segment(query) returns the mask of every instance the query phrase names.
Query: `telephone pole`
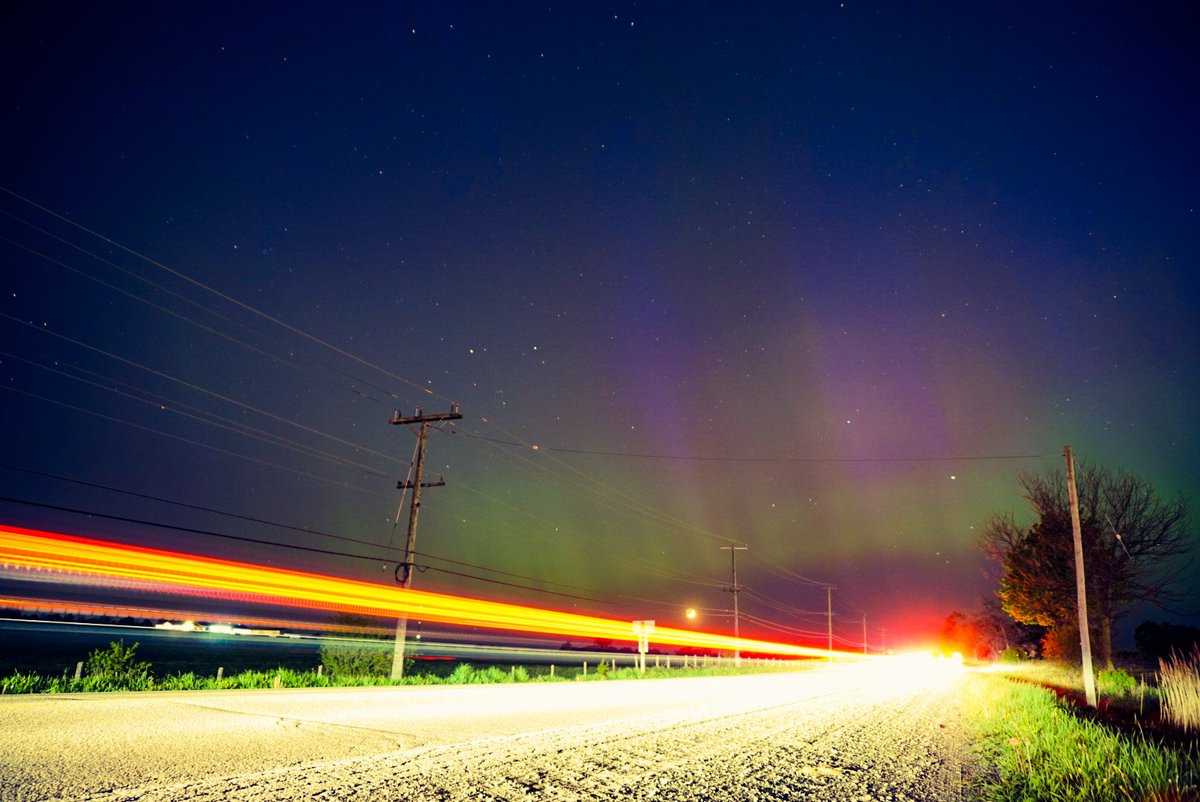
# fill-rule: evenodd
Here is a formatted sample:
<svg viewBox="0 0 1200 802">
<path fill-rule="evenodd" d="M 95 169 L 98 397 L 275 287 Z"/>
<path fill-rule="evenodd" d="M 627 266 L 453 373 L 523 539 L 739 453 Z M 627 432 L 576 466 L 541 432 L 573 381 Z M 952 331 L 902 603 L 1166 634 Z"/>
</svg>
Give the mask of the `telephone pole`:
<svg viewBox="0 0 1200 802">
<path fill-rule="evenodd" d="M 833 586 L 827 586 L 827 602 L 828 624 L 828 650 L 829 654 L 828 659 L 831 664 L 833 660 L 833 639 L 832 616 L 832 607 L 831 598 L 832 590 L 837 588 Z"/>
<path fill-rule="evenodd" d="M 422 487 L 444 486 L 445 482 L 440 479 L 436 482 L 423 482 L 423 470 L 429 423 L 458 420 L 464 417 L 458 412 L 458 404 L 452 402 L 450 412 L 426 415 L 418 408 L 413 416 L 401 417 L 398 409 L 389 422 L 394 425 L 419 424 L 417 452 L 413 481 L 398 481 L 397 489 L 412 489 L 404 560 L 399 567 L 397 578 L 404 589 L 412 587 L 417 525 L 420 511 L 420 496 Z M 391 676 L 395 680 L 403 676 L 406 633 L 408 620 L 406 616 L 398 618 Z"/>
<path fill-rule="evenodd" d="M 1097 705 L 1088 621 L 1081 527 L 1075 478 L 1074 459 L 1071 447 L 1066 445 L 1063 452 L 1066 466 L 1067 485 L 1074 545 L 1074 555 L 1077 595 L 1077 604 L 1085 695 L 1087 704 L 1094 709 Z"/>
<path fill-rule="evenodd" d="M 737 582 L 736 567 L 736 551 L 748 550 L 747 546 L 732 545 L 719 547 L 723 550 L 729 550 L 731 554 L 731 587 L 723 589 L 732 593 L 734 612 L 734 634 L 735 642 L 739 637 L 739 617 L 738 594 L 741 589 Z M 740 667 L 740 645 L 735 643 L 734 655 L 735 667 Z"/>
</svg>

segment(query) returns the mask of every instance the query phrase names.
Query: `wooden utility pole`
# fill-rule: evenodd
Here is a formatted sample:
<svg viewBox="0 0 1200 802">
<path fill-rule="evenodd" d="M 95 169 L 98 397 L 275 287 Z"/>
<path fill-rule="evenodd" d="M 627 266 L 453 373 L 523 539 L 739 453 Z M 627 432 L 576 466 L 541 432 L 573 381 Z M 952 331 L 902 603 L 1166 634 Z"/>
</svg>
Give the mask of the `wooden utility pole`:
<svg viewBox="0 0 1200 802">
<path fill-rule="evenodd" d="M 397 489 L 412 489 L 404 560 L 400 567 L 397 578 L 404 589 L 411 588 L 415 558 L 416 533 L 420 509 L 420 494 L 423 487 L 445 486 L 445 482 L 440 479 L 436 482 L 423 482 L 423 469 L 429 422 L 456 421 L 462 418 L 457 405 L 452 403 L 450 412 L 423 415 L 421 410 L 417 409 L 415 415 L 401 418 L 398 409 L 390 421 L 393 425 L 421 424 L 418 435 L 417 454 L 413 481 L 398 481 Z M 391 677 L 397 680 L 403 676 L 407 617 L 400 617 L 397 622 Z"/>
<path fill-rule="evenodd" d="M 1081 526 L 1078 503 L 1073 452 L 1070 446 L 1066 445 L 1063 452 L 1066 466 L 1067 485 L 1074 544 L 1074 554 L 1077 594 L 1077 605 L 1085 696 L 1088 705 L 1094 709 L 1097 703 L 1091 649 L 1087 610 L 1085 578 Z"/>
<path fill-rule="evenodd" d="M 833 640 L 832 617 L 832 609 L 831 596 L 834 586 L 827 586 L 827 603 L 828 625 L 828 659 L 831 664 L 833 660 Z"/>
<path fill-rule="evenodd" d="M 719 547 L 723 550 L 731 550 L 731 587 L 723 589 L 732 593 L 734 612 L 734 635 L 735 641 L 740 637 L 739 630 L 739 617 L 738 594 L 741 589 L 737 582 L 736 567 L 736 551 L 748 550 L 748 546 L 740 546 L 733 545 Z M 740 645 L 735 643 L 734 655 L 735 667 L 740 667 L 741 663 L 740 654 Z"/>
</svg>

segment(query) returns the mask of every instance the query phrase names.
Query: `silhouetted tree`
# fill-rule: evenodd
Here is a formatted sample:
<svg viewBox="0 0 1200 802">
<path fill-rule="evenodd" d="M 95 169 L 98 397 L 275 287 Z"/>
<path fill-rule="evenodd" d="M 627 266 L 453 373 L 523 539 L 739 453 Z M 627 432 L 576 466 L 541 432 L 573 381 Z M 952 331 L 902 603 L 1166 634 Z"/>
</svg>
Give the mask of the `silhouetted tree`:
<svg viewBox="0 0 1200 802">
<path fill-rule="evenodd" d="M 1089 629 L 1096 630 L 1099 658 L 1112 667 L 1112 628 L 1129 604 L 1140 600 L 1161 606 L 1181 599 L 1172 586 L 1186 567 L 1178 558 L 1189 552 L 1189 505 L 1182 496 L 1170 501 L 1161 500 L 1149 482 L 1125 471 L 1117 471 L 1080 462 L 1076 474 L 1089 610 Z M 998 592 L 1004 610 L 1018 622 L 1059 629 L 1077 624 L 1073 542 L 1064 471 L 1018 473 L 1022 494 L 1037 519 L 1030 527 L 1019 526 L 1011 512 L 991 519 L 982 532 L 986 552 L 1002 567 Z"/>
<path fill-rule="evenodd" d="M 1193 626 L 1145 621 L 1136 628 L 1134 634 L 1135 643 L 1140 653 L 1147 658 L 1155 661 L 1168 658 L 1175 652 L 1186 655 L 1200 644 L 1200 629 Z"/>
<path fill-rule="evenodd" d="M 1045 633 L 1045 627 L 1017 622 L 1003 610 L 998 596 L 984 599 L 981 611 L 973 615 L 973 622 L 981 645 L 985 647 L 991 656 L 997 656 L 1010 648 L 1016 648 L 1027 654 L 1033 655 L 1039 653 L 1042 639 Z"/>
</svg>

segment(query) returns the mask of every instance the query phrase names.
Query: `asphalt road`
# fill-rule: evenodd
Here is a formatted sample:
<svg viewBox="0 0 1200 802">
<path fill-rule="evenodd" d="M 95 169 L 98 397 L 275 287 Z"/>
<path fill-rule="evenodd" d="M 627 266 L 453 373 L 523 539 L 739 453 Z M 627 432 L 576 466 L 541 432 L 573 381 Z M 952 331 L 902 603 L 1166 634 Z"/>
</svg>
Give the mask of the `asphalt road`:
<svg viewBox="0 0 1200 802">
<path fill-rule="evenodd" d="M 893 662 L 741 677 L 579 683 L 0 697 L 0 800 L 346 799 L 830 799 L 960 799 L 971 759 L 956 700 L 963 680 L 944 666 Z"/>
</svg>

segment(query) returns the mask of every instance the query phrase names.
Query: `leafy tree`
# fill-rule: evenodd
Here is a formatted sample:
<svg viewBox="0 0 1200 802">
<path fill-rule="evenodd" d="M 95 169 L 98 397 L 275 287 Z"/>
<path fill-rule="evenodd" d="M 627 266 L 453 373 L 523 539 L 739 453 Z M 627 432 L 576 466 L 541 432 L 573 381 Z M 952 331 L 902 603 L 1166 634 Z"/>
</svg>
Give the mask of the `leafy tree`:
<svg viewBox="0 0 1200 802">
<path fill-rule="evenodd" d="M 1200 645 L 1200 629 L 1193 626 L 1145 621 L 1136 628 L 1134 634 L 1134 641 L 1140 653 L 1147 658 L 1155 661 L 1171 657 L 1173 652 L 1186 655 Z"/>
<path fill-rule="evenodd" d="M 1001 610 L 998 602 L 989 603 L 985 601 L 982 610 L 970 615 L 955 611 L 944 620 L 941 636 L 941 647 L 945 652 L 957 651 L 965 657 L 980 660 L 998 656 L 1008 649 L 1014 649 L 1023 653 L 1034 653 L 1044 630 L 1040 627 L 1019 624 Z"/>
<path fill-rule="evenodd" d="M 1080 462 L 1076 474 L 1089 611 L 1089 630 L 1095 630 L 1099 657 L 1112 668 L 1112 632 L 1114 624 L 1133 602 L 1146 601 L 1163 607 L 1182 598 L 1173 586 L 1186 567 L 1178 558 L 1190 551 L 1189 504 L 1182 496 L 1170 501 L 1162 500 L 1149 482 L 1132 474 Z M 1028 527 L 1019 526 L 1011 512 L 989 520 L 983 531 L 984 548 L 1001 569 L 998 594 L 1003 608 L 1015 621 L 1062 630 L 1077 626 L 1074 548 L 1064 471 L 1018 473 L 1022 496 L 1037 519 Z M 1056 642 L 1068 634 L 1062 631 Z"/>
<path fill-rule="evenodd" d="M 998 597 L 984 599 L 981 611 L 973 615 L 973 622 L 980 646 L 990 655 L 1002 655 L 1005 651 L 1013 650 L 1026 655 L 1034 655 L 1039 653 L 1042 639 L 1045 633 L 1045 627 L 1017 622 L 1003 610 Z"/>
</svg>

